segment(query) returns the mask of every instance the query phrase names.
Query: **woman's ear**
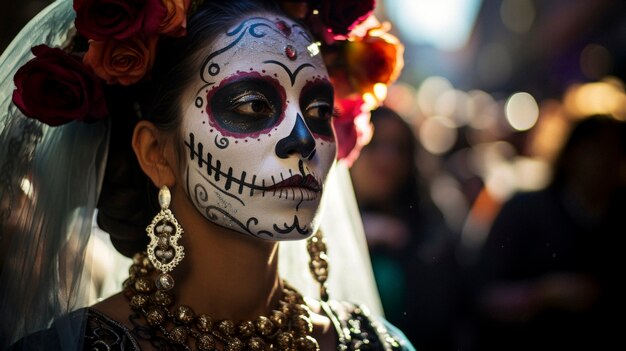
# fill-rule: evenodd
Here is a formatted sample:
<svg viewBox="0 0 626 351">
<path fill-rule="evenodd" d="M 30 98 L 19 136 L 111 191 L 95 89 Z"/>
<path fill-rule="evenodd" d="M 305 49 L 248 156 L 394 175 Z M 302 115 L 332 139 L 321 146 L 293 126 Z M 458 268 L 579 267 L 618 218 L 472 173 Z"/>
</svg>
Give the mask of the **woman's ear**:
<svg viewBox="0 0 626 351">
<path fill-rule="evenodd" d="M 163 135 L 163 132 L 156 128 L 153 123 L 143 120 L 135 126 L 132 139 L 132 146 L 140 166 L 143 171 L 151 180 L 157 188 L 166 185 L 171 188 L 174 186 L 176 178 L 172 163 L 167 160 L 165 156 L 165 152 L 166 140 Z"/>
</svg>

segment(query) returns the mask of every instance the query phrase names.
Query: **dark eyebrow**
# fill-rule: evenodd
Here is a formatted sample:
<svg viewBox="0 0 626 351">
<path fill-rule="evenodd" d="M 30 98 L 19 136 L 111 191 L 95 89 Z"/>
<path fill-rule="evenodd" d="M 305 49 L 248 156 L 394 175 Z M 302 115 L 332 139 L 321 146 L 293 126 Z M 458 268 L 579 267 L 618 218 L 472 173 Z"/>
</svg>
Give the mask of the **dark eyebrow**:
<svg viewBox="0 0 626 351">
<path fill-rule="evenodd" d="M 263 63 L 268 64 L 274 64 L 279 66 L 283 68 L 287 73 L 290 79 L 292 87 L 295 83 L 295 81 L 298 74 L 301 70 L 308 67 L 315 68 L 312 64 L 308 63 L 303 64 L 297 67 L 295 71 L 291 72 L 291 70 L 284 64 L 278 61 L 274 60 L 265 60 L 267 61 L 263 61 Z"/>
</svg>

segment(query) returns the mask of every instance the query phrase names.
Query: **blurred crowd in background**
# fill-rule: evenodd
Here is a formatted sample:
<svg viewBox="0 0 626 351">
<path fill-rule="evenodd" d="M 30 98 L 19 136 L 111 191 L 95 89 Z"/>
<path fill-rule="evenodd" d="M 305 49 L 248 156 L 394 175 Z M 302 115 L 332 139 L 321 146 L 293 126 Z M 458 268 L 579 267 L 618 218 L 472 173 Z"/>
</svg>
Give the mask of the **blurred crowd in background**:
<svg viewBox="0 0 626 351">
<path fill-rule="evenodd" d="M 399 82 L 388 91 L 385 108 L 373 113 L 374 135 L 351 172 L 368 239 L 375 274 L 387 317 L 403 328 L 419 350 L 449 350 L 608 349 L 610 345 L 624 345 L 617 322 L 626 312 L 624 288 L 620 288 L 621 258 L 626 230 L 626 113 L 626 1 L 547 0 L 420 1 L 384 0 L 383 13 L 392 21 L 406 47 L 405 68 Z"/>
<path fill-rule="evenodd" d="M 618 0 L 379 0 L 378 17 L 392 21 L 394 32 L 405 44 L 405 68 L 397 84 L 389 89 L 384 106 L 373 113 L 374 136 L 350 170 L 369 245 L 373 268 L 387 318 L 406 332 L 419 350 L 469 350 L 586 349 L 623 348 L 620 321 L 625 312 L 620 263 L 626 228 L 626 2 Z M 25 22 L 50 1 L 9 2 L 0 16 L 0 48 L 4 48 Z"/>
</svg>

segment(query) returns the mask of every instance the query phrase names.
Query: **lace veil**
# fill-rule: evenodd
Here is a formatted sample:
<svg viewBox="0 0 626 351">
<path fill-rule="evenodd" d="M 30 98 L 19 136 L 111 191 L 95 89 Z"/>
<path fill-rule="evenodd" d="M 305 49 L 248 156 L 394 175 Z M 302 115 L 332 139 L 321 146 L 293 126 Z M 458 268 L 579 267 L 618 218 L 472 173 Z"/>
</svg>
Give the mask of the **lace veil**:
<svg viewBox="0 0 626 351">
<path fill-rule="evenodd" d="M 105 121 L 86 123 L 73 122 L 55 128 L 25 117 L 12 103 L 13 76 L 18 68 L 32 58 L 30 47 L 44 43 L 51 47 L 62 47 L 73 32 L 74 13 L 71 0 L 57 0 L 32 19 L 16 37 L 0 58 L 0 209 L 0 350 L 25 335 L 50 326 L 51 321 L 69 312 L 92 303 L 107 291 L 100 289 L 95 295 L 91 287 L 95 276 L 102 276 L 100 283 L 118 279 L 119 274 L 110 274 L 119 266 L 116 261 L 124 260 L 121 255 L 97 250 L 98 254 L 111 257 L 103 268 L 107 272 L 97 271 L 91 263 L 93 255 L 86 255 L 88 244 L 99 230 L 93 221 L 107 157 L 110 124 Z M 343 299 L 367 305 L 374 314 L 383 313 L 374 283 L 360 220 L 346 166 L 339 162 L 333 167 L 324 197 L 322 227 L 328 242 L 330 270 L 329 287 L 331 299 Z M 280 273 L 307 296 L 317 297 L 320 291 L 308 271 L 308 257 L 304 241 L 281 243 L 280 255 Z M 81 323 L 71 324 L 67 322 L 54 324 L 65 349 L 80 348 Z"/>
</svg>

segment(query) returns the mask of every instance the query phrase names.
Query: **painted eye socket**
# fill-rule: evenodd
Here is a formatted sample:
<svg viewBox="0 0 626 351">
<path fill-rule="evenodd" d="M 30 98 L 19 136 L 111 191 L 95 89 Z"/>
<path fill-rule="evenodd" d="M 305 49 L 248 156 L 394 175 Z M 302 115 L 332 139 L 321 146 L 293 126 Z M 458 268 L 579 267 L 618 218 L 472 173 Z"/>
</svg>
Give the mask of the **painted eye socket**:
<svg viewBox="0 0 626 351">
<path fill-rule="evenodd" d="M 212 91 L 207 97 L 209 104 L 207 112 L 212 120 L 224 131 L 236 136 L 245 137 L 255 135 L 268 130 L 278 123 L 284 114 L 285 104 L 285 92 L 279 82 L 273 79 L 251 73 L 242 78 L 238 76 L 232 80 L 223 82 L 221 86 Z"/>
<path fill-rule="evenodd" d="M 329 137 L 333 137 L 332 120 L 334 102 L 333 98 L 334 94 L 332 85 L 327 80 L 312 81 L 303 87 L 299 100 L 300 105 L 303 109 L 304 118 L 309 129 L 315 134 Z"/>
<path fill-rule="evenodd" d="M 305 113 L 305 118 L 313 118 L 317 119 L 328 120 L 332 117 L 333 109 L 332 105 L 326 102 L 322 101 L 314 101 L 306 108 Z"/>
<path fill-rule="evenodd" d="M 271 117 L 275 112 L 270 103 L 262 94 L 249 93 L 251 94 L 245 94 L 233 99 L 230 110 L 235 113 L 246 116 L 257 118 Z"/>
</svg>

